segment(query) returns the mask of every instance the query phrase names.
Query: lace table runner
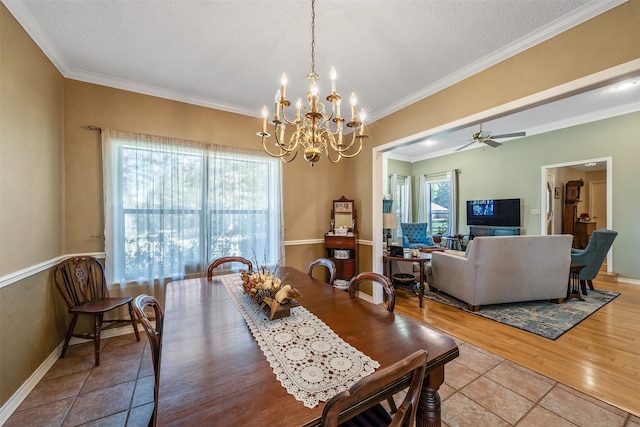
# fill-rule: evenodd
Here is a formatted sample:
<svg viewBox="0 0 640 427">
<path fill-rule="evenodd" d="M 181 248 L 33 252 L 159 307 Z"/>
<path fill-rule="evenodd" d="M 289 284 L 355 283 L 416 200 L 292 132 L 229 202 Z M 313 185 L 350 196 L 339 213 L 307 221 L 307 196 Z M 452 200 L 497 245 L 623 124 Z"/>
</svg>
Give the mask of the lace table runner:
<svg viewBox="0 0 640 427">
<path fill-rule="evenodd" d="M 277 379 L 287 391 L 308 408 L 313 408 L 321 401 L 325 401 L 349 387 L 360 379 L 374 372 L 380 364 L 345 342 L 324 323 L 302 306 L 291 308 L 291 316 L 276 320 L 269 320 L 256 304 L 243 292 L 240 274 L 221 276 L 222 282 L 244 318 L 273 370 Z"/>
</svg>

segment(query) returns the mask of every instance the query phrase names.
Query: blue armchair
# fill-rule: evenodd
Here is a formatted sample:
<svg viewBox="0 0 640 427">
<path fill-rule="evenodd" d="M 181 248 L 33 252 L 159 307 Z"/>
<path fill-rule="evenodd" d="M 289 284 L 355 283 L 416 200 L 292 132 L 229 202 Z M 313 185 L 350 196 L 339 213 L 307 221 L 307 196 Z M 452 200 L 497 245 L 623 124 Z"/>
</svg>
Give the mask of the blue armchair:
<svg viewBox="0 0 640 427">
<path fill-rule="evenodd" d="M 401 223 L 402 236 L 404 248 L 417 248 L 421 247 L 434 246 L 434 243 L 432 237 L 427 235 L 427 223 Z"/>
<path fill-rule="evenodd" d="M 597 275 L 604 260 L 618 233 L 615 231 L 606 229 L 594 230 L 591 236 L 588 245 L 584 250 L 572 249 L 571 260 L 571 264 L 581 264 L 585 266 L 580 272 L 579 277 L 582 293 L 587 295 L 586 286 L 587 282 L 590 289 L 594 289 L 592 281 Z"/>
</svg>

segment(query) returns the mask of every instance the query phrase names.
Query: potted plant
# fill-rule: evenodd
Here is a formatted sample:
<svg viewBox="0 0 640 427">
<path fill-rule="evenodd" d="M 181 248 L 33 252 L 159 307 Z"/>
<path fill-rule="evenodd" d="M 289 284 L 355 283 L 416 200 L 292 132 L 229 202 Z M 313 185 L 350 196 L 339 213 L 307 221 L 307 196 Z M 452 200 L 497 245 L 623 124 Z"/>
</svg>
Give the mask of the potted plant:
<svg viewBox="0 0 640 427">
<path fill-rule="evenodd" d="M 432 237 L 434 242 L 440 244 L 442 240 L 442 236 L 446 233 L 447 228 L 444 223 L 440 223 L 436 228 L 435 233 Z"/>
</svg>

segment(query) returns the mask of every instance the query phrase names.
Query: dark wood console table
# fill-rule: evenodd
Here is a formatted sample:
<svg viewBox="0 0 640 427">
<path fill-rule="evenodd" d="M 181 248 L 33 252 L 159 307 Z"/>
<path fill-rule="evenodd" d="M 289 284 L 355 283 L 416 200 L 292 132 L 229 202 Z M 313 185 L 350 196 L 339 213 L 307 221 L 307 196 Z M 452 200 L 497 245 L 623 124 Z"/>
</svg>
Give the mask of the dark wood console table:
<svg viewBox="0 0 640 427">
<path fill-rule="evenodd" d="M 486 226 L 471 225 L 469 228 L 469 240 L 473 239 L 474 237 L 485 236 L 503 236 L 518 235 L 522 234 L 521 231 L 521 227 L 497 226 Z"/>
<path fill-rule="evenodd" d="M 420 257 L 412 257 L 410 253 L 406 253 L 402 256 L 391 256 L 387 254 L 383 255 L 384 273 L 393 283 L 392 274 L 392 261 L 405 262 L 418 262 L 420 270 L 419 287 L 419 305 L 422 309 L 423 303 L 423 299 L 425 287 L 425 283 L 424 279 L 425 275 L 425 263 L 430 262 L 432 258 L 431 253 L 426 253 L 420 252 Z"/>
<path fill-rule="evenodd" d="M 591 236 L 592 232 L 596 230 L 597 224 L 596 222 L 576 222 L 574 225 L 574 247 L 580 249 L 585 249 Z"/>
</svg>

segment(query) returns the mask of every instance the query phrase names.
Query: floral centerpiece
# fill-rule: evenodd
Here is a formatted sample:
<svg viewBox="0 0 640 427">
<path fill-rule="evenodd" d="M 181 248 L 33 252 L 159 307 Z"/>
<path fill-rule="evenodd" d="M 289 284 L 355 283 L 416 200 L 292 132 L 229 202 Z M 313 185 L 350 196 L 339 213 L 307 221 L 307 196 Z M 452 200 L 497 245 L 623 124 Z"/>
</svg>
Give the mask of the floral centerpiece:
<svg viewBox="0 0 640 427">
<path fill-rule="evenodd" d="M 579 217 L 580 217 L 581 222 L 590 222 L 590 218 L 589 213 L 585 212 L 584 212 L 582 213 L 581 213 Z"/>
<path fill-rule="evenodd" d="M 290 313 L 290 308 L 297 306 L 297 302 L 293 299 L 301 295 L 299 291 L 287 284 L 283 284 L 286 277 L 282 279 L 276 277 L 275 271 L 271 271 L 265 266 L 261 266 L 257 272 L 243 272 L 242 277 L 244 293 L 250 296 L 253 300 L 269 317 L 272 320 L 288 316 Z"/>
</svg>

